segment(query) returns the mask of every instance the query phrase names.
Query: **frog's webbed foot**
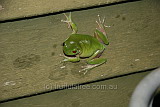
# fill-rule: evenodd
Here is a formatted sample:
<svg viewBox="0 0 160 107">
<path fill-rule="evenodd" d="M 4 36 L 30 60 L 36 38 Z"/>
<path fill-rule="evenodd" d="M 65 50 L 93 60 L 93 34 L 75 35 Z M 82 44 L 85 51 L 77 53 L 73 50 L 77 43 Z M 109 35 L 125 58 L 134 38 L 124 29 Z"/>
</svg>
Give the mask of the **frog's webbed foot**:
<svg viewBox="0 0 160 107">
<path fill-rule="evenodd" d="M 92 65 L 82 66 L 82 69 L 78 71 L 81 73 L 82 71 L 84 75 L 90 70 L 102 64 L 94 64 L 96 65 Z"/>
<path fill-rule="evenodd" d="M 96 22 L 98 26 L 98 28 L 95 28 L 104 34 L 105 36 L 106 34 L 105 27 L 109 27 L 111 26 L 107 26 L 103 23 L 105 23 L 105 16 L 102 21 L 99 14 L 98 16 L 98 21 L 96 21 Z"/>
<path fill-rule="evenodd" d="M 61 22 L 64 22 L 68 24 L 68 28 L 71 28 L 72 30 L 72 34 L 76 34 L 78 30 L 76 25 L 72 20 L 71 15 L 71 11 L 68 17 L 64 12 L 64 14 L 66 18 L 66 20 L 61 20 Z"/>
<path fill-rule="evenodd" d="M 63 13 L 67 20 L 62 20 L 60 21 L 68 24 L 68 28 L 71 28 L 71 24 L 69 23 L 73 22 L 71 20 L 71 18 L 70 18 L 64 13 Z"/>
<path fill-rule="evenodd" d="M 99 15 L 98 16 L 98 21 L 96 21 L 96 22 L 98 26 L 99 27 L 95 29 L 97 30 L 94 32 L 94 37 L 96 38 L 101 42 L 107 45 L 109 44 L 107 37 L 107 33 L 106 32 L 105 27 L 110 27 L 105 25 L 104 26 L 105 20 L 105 16 L 102 21 Z"/>
</svg>

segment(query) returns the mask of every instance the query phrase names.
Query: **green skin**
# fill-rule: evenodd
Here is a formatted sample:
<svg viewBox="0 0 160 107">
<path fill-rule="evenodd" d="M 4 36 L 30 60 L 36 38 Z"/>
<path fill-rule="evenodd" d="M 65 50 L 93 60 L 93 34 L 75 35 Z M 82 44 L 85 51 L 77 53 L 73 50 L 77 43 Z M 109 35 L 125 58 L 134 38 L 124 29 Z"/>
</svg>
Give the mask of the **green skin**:
<svg viewBox="0 0 160 107">
<path fill-rule="evenodd" d="M 98 27 L 94 33 L 94 36 L 87 35 L 83 34 L 77 34 L 78 29 L 77 28 L 76 24 L 72 21 L 71 16 L 71 12 L 69 16 L 66 16 L 66 14 L 63 15 L 65 15 L 67 19 L 66 21 L 62 20 L 62 22 L 64 22 L 68 23 L 68 28 L 69 26 L 72 30 L 73 31 L 71 35 L 67 38 L 63 44 L 63 51 L 65 55 L 65 59 L 62 61 L 66 62 L 67 61 L 72 62 L 76 62 L 80 61 L 81 58 L 87 58 L 87 62 L 89 65 L 93 65 L 94 66 L 89 66 L 84 69 L 85 70 L 87 70 L 95 67 L 105 63 L 108 60 L 104 58 L 96 58 L 96 56 L 100 54 L 104 51 L 105 47 L 105 45 L 107 45 L 109 44 L 104 27 L 104 18 L 102 22 L 101 21 L 99 16 L 99 23 L 97 20 Z M 68 57 L 71 56 L 73 57 Z"/>
</svg>

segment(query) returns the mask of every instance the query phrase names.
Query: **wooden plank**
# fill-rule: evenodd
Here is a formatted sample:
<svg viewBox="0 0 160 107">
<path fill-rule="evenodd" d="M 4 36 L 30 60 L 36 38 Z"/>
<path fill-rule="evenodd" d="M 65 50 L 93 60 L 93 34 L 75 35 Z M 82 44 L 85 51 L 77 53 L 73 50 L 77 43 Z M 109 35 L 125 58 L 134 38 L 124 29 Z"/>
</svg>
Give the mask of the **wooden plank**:
<svg viewBox="0 0 160 107">
<path fill-rule="evenodd" d="M 144 73 L 139 73 L 122 77 L 112 79 L 98 82 L 89 84 L 81 85 L 76 86 L 78 87 L 72 87 L 72 88 L 59 91 L 52 92 L 40 95 L 22 99 L 17 100 L 4 103 L 0 104 L 1 107 L 18 107 L 16 106 L 23 107 L 35 107 L 39 106 L 56 107 L 65 107 L 66 105 L 70 107 L 76 107 L 80 106 L 85 107 L 91 107 L 89 106 L 96 107 L 128 107 L 130 100 L 130 98 L 136 86 L 149 72 L 142 72 Z"/>
<path fill-rule="evenodd" d="M 77 23 L 79 29 L 79 33 L 90 34 L 92 35 L 95 29 L 96 25 L 95 20 L 97 20 L 97 14 L 99 14 L 106 17 L 106 25 L 112 26 L 106 29 L 109 37 L 110 44 L 104 52 L 102 56 L 108 59 L 108 62 L 105 64 L 96 68 L 84 75 L 78 72 L 79 68 L 84 65 L 83 61 L 79 63 L 66 63 L 66 69 L 59 68 L 63 65 L 59 64 L 59 63 L 63 58 L 58 55 L 63 53 L 61 44 L 68 36 L 71 32 L 64 23 L 61 23 L 60 20 L 65 18 L 62 14 L 32 19 L 13 22 L 3 23 L 0 24 L 0 78 L 0 100 L 5 100 L 17 97 L 43 92 L 65 86 L 70 85 L 82 83 L 111 77 L 135 72 L 148 69 L 154 68 L 160 66 L 160 29 L 159 25 L 160 19 L 159 8 L 156 1 L 151 1 L 146 0 L 139 2 L 135 2 L 104 7 L 81 11 L 73 12 L 72 13 L 74 21 Z"/>
<path fill-rule="evenodd" d="M 85 8 L 89 7 L 102 5 L 114 3 L 126 1 L 128 0 L 82 0 L 78 1 L 72 0 L 38 0 L 27 0 L 23 1 L 19 0 L 1 0 L 0 3 L 0 21 L 9 20 L 20 18 L 24 18 L 29 17 L 40 15 L 53 13 L 60 12 L 73 9 Z"/>
</svg>

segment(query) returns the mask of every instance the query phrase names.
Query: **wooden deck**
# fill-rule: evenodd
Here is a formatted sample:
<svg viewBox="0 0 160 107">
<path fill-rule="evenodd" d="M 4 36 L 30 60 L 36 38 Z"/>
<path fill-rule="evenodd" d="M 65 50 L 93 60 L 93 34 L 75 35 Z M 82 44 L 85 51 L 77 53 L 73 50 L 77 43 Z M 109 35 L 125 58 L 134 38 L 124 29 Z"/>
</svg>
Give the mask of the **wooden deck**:
<svg viewBox="0 0 160 107">
<path fill-rule="evenodd" d="M 90 71 L 85 75 L 81 73 L 77 72 L 80 66 L 84 64 L 83 62 L 75 63 L 66 63 L 66 69 L 59 68 L 63 65 L 59 64 L 59 63 L 63 58 L 58 55 L 63 54 L 61 45 L 71 32 L 64 23 L 61 23 L 61 19 L 65 19 L 64 14 L 59 14 L 47 16 L 25 20 L 16 21 L 12 22 L 0 23 L 0 91 L 1 95 L 0 96 L 1 101 L 18 97 L 23 96 L 44 92 L 68 85 L 79 84 L 117 76 L 132 73 L 149 69 L 155 68 L 160 66 L 160 29 L 159 25 L 160 21 L 160 9 L 158 3 L 157 5 L 158 0 L 151 1 L 147 0 L 132 2 L 114 5 L 107 6 L 85 10 L 77 11 L 72 12 L 73 19 L 77 24 L 80 33 L 93 35 L 96 25 L 97 16 L 98 14 L 103 17 L 106 16 L 106 25 L 111 26 L 106 29 L 108 34 L 110 44 L 104 52 L 102 56 L 108 59 L 107 63 L 94 69 Z"/>
</svg>

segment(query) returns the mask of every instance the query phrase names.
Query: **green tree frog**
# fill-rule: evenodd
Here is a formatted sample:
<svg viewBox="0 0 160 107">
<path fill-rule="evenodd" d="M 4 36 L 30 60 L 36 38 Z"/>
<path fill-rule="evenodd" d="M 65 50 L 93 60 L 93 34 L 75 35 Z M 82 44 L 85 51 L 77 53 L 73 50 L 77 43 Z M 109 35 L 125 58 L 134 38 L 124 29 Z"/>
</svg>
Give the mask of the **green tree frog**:
<svg viewBox="0 0 160 107">
<path fill-rule="evenodd" d="M 71 15 L 71 11 L 68 17 L 66 14 L 64 14 L 67 20 L 62 20 L 60 21 L 68 23 L 68 28 L 70 28 L 72 29 L 72 33 L 63 43 L 63 50 L 65 59 L 62 61 L 64 62 L 68 61 L 73 62 L 77 62 L 81 60 L 79 59 L 85 58 L 88 65 L 83 69 L 80 71 L 88 70 L 103 64 L 108 60 L 104 58 L 99 58 L 101 54 L 102 54 L 105 49 L 106 46 L 104 46 L 109 44 L 107 37 L 107 35 L 105 29 L 106 26 L 104 25 L 105 19 L 105 17 L 101 22 L 101 20 L 98 14 L 98 16 L 99 20 L 95 22 L 98 24 L 98 29 L 97 27 L 94 33 L 94 36 L 92 36 L 84 34 L 78 34 L 77 32 L 78 30 L 76 25 L 72 20 Z"/>
</svg>

